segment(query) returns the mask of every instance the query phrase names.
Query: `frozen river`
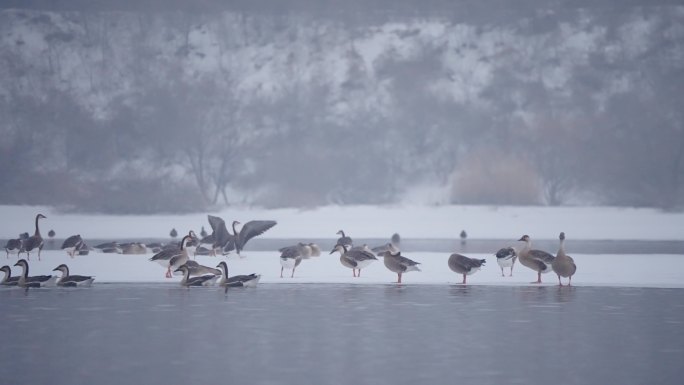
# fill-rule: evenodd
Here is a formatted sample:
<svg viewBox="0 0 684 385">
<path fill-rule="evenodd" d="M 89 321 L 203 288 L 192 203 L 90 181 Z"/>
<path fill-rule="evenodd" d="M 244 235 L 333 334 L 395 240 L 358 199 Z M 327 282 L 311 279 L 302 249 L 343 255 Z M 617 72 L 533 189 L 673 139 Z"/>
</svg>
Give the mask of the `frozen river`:
<svg viewBox="0 0 684 385">
<path fill-rule="evenodd" d="M 237 384 L 432 384 L 447 383 L 482 384 L 600 384 L 680 384 L 684 370 L 684 304 L 681 300 L 684 289 L 672 288 L 517 286 L 398 285 L 390 284 L 263 284 L 254 289 L 223 291 L 217 288 L 183 289 L 175 283 L 98 284 L 86 289 L 0 289 L 0 333 L 3 337 L 0 353 L 0 377 L 3 383 L 118 384 L 226 383 Z"/>
</svg>

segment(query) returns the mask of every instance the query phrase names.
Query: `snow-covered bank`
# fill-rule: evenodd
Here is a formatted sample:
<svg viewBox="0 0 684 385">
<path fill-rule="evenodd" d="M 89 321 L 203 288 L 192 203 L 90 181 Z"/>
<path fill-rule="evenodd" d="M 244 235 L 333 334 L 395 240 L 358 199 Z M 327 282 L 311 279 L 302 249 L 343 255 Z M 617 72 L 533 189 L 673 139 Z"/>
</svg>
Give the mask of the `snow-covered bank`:
<svg viewBox="0 0 684 385">
<path fill-rule="evenodd" d="M 222 216 L 228 224 L 233 220 L 244 222 L 254 219 L 274 219 L 279 224 L 261 236 L 269 238 L 334 238 L 337 231 L 344 228 L 352 237 L 387 238 L 396 231 L 406 238 L 457 238 L 461 230 L 465 229 L 471 238 L 510 239 L 520 237 L 524 232 L 536 239 L 556 239 L 560 231 L 565 231 L 571 239 L 650 240 L 684 240 L 684 213 L 668 213 L 653 209 L 644 209 L 605 207 L 517 207 L 469 206 L 327 206 L 310 210 L 233 208 L 209 214 Z M 16 237 L 21 231 L 32 233 L 35 214 L 40 212 L 49 217 L 41 222 L 43 233 L 54 228 L 59 238 L 79 233 L 85 238 L 113 239 L 150 237 L 157 238 L 167 237 L 171 228 L 176 228 L 181 234 L 190 229 L 199 230 L 202 225 L 210 232 L 206 214 L 174 215 L 98 215 L 64 214 L 47 207 L 17 206 L 0 206 L 0 238 Z"/>
<path fill-rule="evenodd" d="M 353 278 L 351 270 L 340 265 L 338 254 L 330 255 L 326 253 L 319 257 L 303 261 L 295 273 L 295 278 L 290 278 L 291 271 L 284 271 L 284 278 L 280 278 L 279 252 L 250 252 L 246 258 L 197 256 L 197 262 L 212 267 L 225 259 L 229 266 L 229 275 L 256 273 L 262 275 L 261 283 L 326 283 L 349 284 L 385 284 L 396 282 L 397 276 L 386 269 L 381 258 L 363 270 L 361 278 Z M 669 287 L 684 288 L 684 280 L 680 274 L 684 269 L 684 256 L 674 255 L 606 255 L 573 254 L 578 269 L 572 285 L 579 286 Z M 71 259 L 62 251 L 45 251 L 40 262 L 33 255 L 30 264 L 30 275 L 53 274 L 52 269 L 64 262 L 70 267 L 71 274 L 93 275 L 97 278 L 94 284 L 124 282 L 160 282 L 178 284 L 181 277 L 164 278 L 164 269 L 157 264 L 148 260 L 152 255 L 129 255 L 105 254 L 94 252 L 87 256 L 81 256 Z M 405 285 L 424 284 L 455 284 L 461 282 L 462 276 L 453 273 L 447 266 L 448 253 L 415 252 L 405 256 L 420 262 L 422 271 L 406 273 L 402 279 Z M 467 277 L 469 285 L 528 285 L 537 278 L 535 272 L 517 263 L 513 272 L 513 277 L 509 277 L 507 268 L 503 278 L 493 255 L 473 254 L 469 256 L 487 259 L 486 265 L 479 272 Z M 542 276 L 543 285 L 556 285 L 558 280 L 552 272 Z M 0 263 L 12 266 L 16 261 L 16 255 Z M 12 267 L 13 274 L 19 274 L 21 270 L 17 267 Z"/>
</svg>

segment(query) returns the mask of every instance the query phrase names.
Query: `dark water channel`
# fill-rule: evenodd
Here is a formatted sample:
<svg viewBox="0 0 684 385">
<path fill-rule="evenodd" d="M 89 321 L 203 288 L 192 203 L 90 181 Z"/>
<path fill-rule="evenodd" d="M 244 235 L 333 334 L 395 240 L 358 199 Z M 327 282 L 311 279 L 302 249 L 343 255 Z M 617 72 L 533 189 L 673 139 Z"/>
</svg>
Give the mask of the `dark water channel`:
<svg viewBox="0 0 684 385">
<path fill-rule="evenodd" d="M 0 379 L 7 384 L 176 384 L 187 383 L 264 384 L 603 384 L 680 384 L 684 374 L 684 289 L 585 287 L 523 287 L 402 285 L 265 284 L 255 289 L 224 292 L 216 288 L 183 289 L 174 284 L 100 284 L 88 289 L 0 289 L 0 336 Z"/>
</svg>

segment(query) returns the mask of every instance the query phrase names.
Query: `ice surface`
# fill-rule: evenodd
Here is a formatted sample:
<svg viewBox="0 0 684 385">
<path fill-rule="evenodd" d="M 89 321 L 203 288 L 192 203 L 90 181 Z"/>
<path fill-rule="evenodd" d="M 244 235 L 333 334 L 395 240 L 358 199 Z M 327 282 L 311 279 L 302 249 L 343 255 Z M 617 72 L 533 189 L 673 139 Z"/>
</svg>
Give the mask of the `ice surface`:
<svg viewBox="0 0 684 385">
<path fill-rule="evenodd" d="M 538 239 L 555 239 L 561 230 L 574 239 L 655 240 L 684 240 L 684 214 L 645 209 L 578 207 L 573 208 L 456 206 L 437 207 L 367 206 L 327 207 L 309 210 L 284 209 L 272 210 L 250 209 L 232 209 L 210 214 L 222 216 L 227 222 L 232 220 L 273 219 L 279 223 L 260 237 L 291 238 L 305 241 L 316 238 L 335 238 L 338 230 L 343 229 L 353 236 L 388 238 L 394 231 L 406 238 L 457 238 L 462 229 L 467 229 L 470 238 L 511 239 L 512 243 L 525 232 Z M 151 237 L 165 238 L 172 227 L 181 230 L 209 228 L 205 214 L 179 215 L 131 216 L 61 214 L 47 207 L 0 206 L 0 238 L 16 237 L 22 231 L 32 232 L 35 213 L 40 212 L 48 216 L 41 223 L 43 234 L 54 228 L 60 238 L 79 233 L 86 239 L 117 239 Z M 597 286 L 684 287 L 684 256 L 661 254 L 634 255 L 578 254 L 567 248 L 579 267 L 572 283 L 578 286 Z M 242 259 L 232 255 L 227 260 L 231 275 L 255 273 L 262 274 L 262 283 L 323 283 L 386 284 L 396 281 L 397 276 L 385 268 L 381 258 L 363 270 L 361 278 L 353 278 L 351 270 L 340 265 L 338 254 L 330 255 L 324 249 L 321 256 L 303 261 L 292 278 L 280 278 L 279 252 L 250 251 L 248 246 Z M 164 279 L 164 271 L 158 264 L 148 261 L 152 254 L 142 255 L 105 254 L 94 251 L 87 255 L 70 259 L 64 251 L 44 250 L 41 262 L 34 254 L 31 259 L 31 275 L 51 274 L 51 270 L 62 262 L 68 264 L 72 274 L 96 276 L 95 284 L 109 282 L 164 282 L 177 283 L 181 278 Z M 422 272 L 406 273 L 402 280 L 405 284 L 453 284 L 462 280 L 446 266 L 449 253 L 414 251 L 405 255 L 421 263 Z M 493 254 L 468 254 L 468 256 L 487 259 L 487 264 L 478 272 L 468 277 L 468 283 L 474 285 L 526 285 L 536 279 L 536 273 L 516 262 L 513 277 L 503 277 Z M 198 263 L 213 267 L 226 257 L 196 256 Z M 549 273 L 541 277 L 545 285 L 557 284 L 556 275 Z M 5 262 L 11 266 L 16 262 L 16 256 L 12 256 Z M 13 274 L 19 274 L 19 269 L 13 268 Z"/>
</svg>

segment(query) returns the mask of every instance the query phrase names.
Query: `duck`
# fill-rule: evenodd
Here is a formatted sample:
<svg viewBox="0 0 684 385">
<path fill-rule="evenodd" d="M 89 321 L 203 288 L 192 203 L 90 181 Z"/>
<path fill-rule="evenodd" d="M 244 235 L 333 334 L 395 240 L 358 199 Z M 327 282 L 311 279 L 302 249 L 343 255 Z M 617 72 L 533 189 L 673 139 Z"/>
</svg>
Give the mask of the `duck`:
<svg viewBox="0 0 684 385">
<path fill-rule="evenodd" d="M 292 270 L 291 277 L 293 279 L 296 268 L 301 264 L 302 259 L 307 258 L 311 255 L 312 251 L 310 246 L 301 242 L 296 245 L 284 247 L 279 249 L 280 254 L 281 252 L 280 259 L 281 269 L 280 278 L 283 278 L 283 273 L 284 269 L 288 269 Z"/>
<path fill-rule="evenodd" d="M 5 265 L 5 266 L 0 267 L 0 271 L 4 272 L 5 274 L 4 278 L 0 281 L 0 285 L 5 286 L 17 286 L 19 278 L 18 276 L 14 277 L 11 276 L 11 269 L 9 266 Z"/>
<path fill-rule="evenodd" d="M 182 238 L 179 249 L 177 248 L 169 249 L 171 248 L 163 249 L 148 260 L 155 262 L 167 268 L 165 278 L 172 278 L 171 268 L 177 269 L 180 266 L 184 264 L 189 260 L 187 251 L 185 248 L 186 243 L 192 238 L 192 232 Z M 187 266 L 185 271 L 188 271 Z"/>
<path fill-rule="evenodd" d="M 204 275 L 200 276 L 190 277 L 189 267 L 185 265 L 181 265 L 173 272 L 180 272 L 184 275 L 180 283 L 182 287 L 183 286 L 187 287 L 198 286 L 209 286 L 214 285 L 218 277 L 212 274 Z"/>
<path fill-rule="evenodd" d="M 480 270 L 481 266 L 485 264 L 487 260 L 483 259 L 470 258 L 457 253 L 450 254 L 448 261 L 448 265 L 451 270 L 458 274 L 463 274 L 463 279 L 462 284 L 466 284 L 466 276 L 474 273 Z"/>
<path fill-rule="evenodd" d="M 71 275 L 68 267 L 66 264 L 61 264 L 52 270 L 62 272 L 62 275 L 57 282 L 58 286 L 68 287 L 91 286 L 94 280 L 93 276 Z"/>
<path fill-rule="evenodd" d="M 40 260 L 40 254 L 42 249 L 44 245 L 44 242 L 39 229 L 39 219 L 46 219 L 47 217 L 40 213 L 35 216 L 35 228 L 34 235 L 27 238 L 23 243 L 23 251 L 27 253 L 27 260 L 30 260 L 30 252 L 37 248 L 38 251 L 38 260 Z"/>
<path fill-rule="evenodd" d="M 22 269 L 22 273 L 19 277 L 17 285 L 21 287 L 38 287 L 53 286 L 57 280 L 57 276 L 48 275 L 32 276 L 28 276 L 29 272 L 29 266 L 28 261 L 24 259 L 21 259 L 16 262 L 14 266 L 20 266 Z"/>
<path fill-rule="evenodd" d="M 400 251 L 395 249 L 389 243 L 388 249 L 381 254 L 384 258 L 384 264 L 386 268 L 393 272 L 398 274 L 398 278 L 397 283 L 402 284 L 402 274 L 412 271 L 421 271 L 418 265 L 421 263 L 412 260 L 401 255 Z"/>
<path fill-rule="evenodd" d="M 61 249 L 65 250 L 70 257 L 74 258 L 76 252 L 80 250 L 82 243 L 83 245 L 83 240 L 79 234 L 73 235 L 65 239 L 62 244 Z"/>
<path fill-rule="evenodd" d="M 571 281 L 572 277 L 575 273 L 577 268 L 575 263 L 572 257 L 566 255 L 564 248 L 565 237 L 565 233 L 562 231 L 559 235 L 560 244 L 556 256 L 551 265 L 553 271 L 558 275 L 559 286 L 563 286 L 561 281 L 561 277 L 568 278 L 568 282 L 567 286 L 571 286 Z"/>
<path fill-rule="evenodd" d="M 178 234 L 175 228 L 172 228 L 169 234 L 171 238 L 176 238 Z"/>
<path fill-rule="evenodd" d="M 514 247 L 505 247 L 500 249 L 499 249 L 495 255 L 497 259 L 497 264 L 500 266 L 501 270 L 502 277 L 504 277 L 504 267 L 510 267 L 510 272 L 509 276 L 512 276 L 513 267 L 517 259 L 517 254 Z"/>
<path fill-rule="evenodd" d="M 219 282 L 219 286 L 232 287 L 256 287 L 262 275 L 253 273 L 248 275 L 237 275 L 229 278 L 228 271 L 228 267 L 226 262 L 222 261 L 216 266 L 222 270 L 222 276 Z"/>
<path fill-rule="evenodd" d="M 370 250 L 366 245 L 362 246 L 359 248 L 349 248 L 349 245 L 345 244 L 340 244 L 338 243 L 330 253 L 340 252 L 340 261 L 344 267 L 352 268 L 353 277 L 360 277 L 361 270 L 377 260 L 376 256 Z"/>
<path fill-rule="evenodd" d="M 459 235 L 460 236 L 461 244 L 465 244 L 467 239 L 467 232 L 464 230 L 462 230 Z"/>
<path fill-rule="evenodd" d="M 7 260 L 8 259 L 10 254 L 15 254 L 19 255 L 22 250 L 22 241 L 19 237 L 14 239 L 9 239 L 6 243 L 5 248 L 7 256 Z"/>
<path fill-rule="evenodd" d="M 521 264 L 537 272 L 538 277 L 536 281 L 530 283 L 541 284 L 541 274 L 550 272 L 552 270 L 551 265 L 555 257 L 545 251 L 533 249 L 531 247 L 531 240 L 529 235 L 524 235 L 518 240 L 526 243 L 523 249 L 518 252 L 518 257 Z"/>
</svg>

